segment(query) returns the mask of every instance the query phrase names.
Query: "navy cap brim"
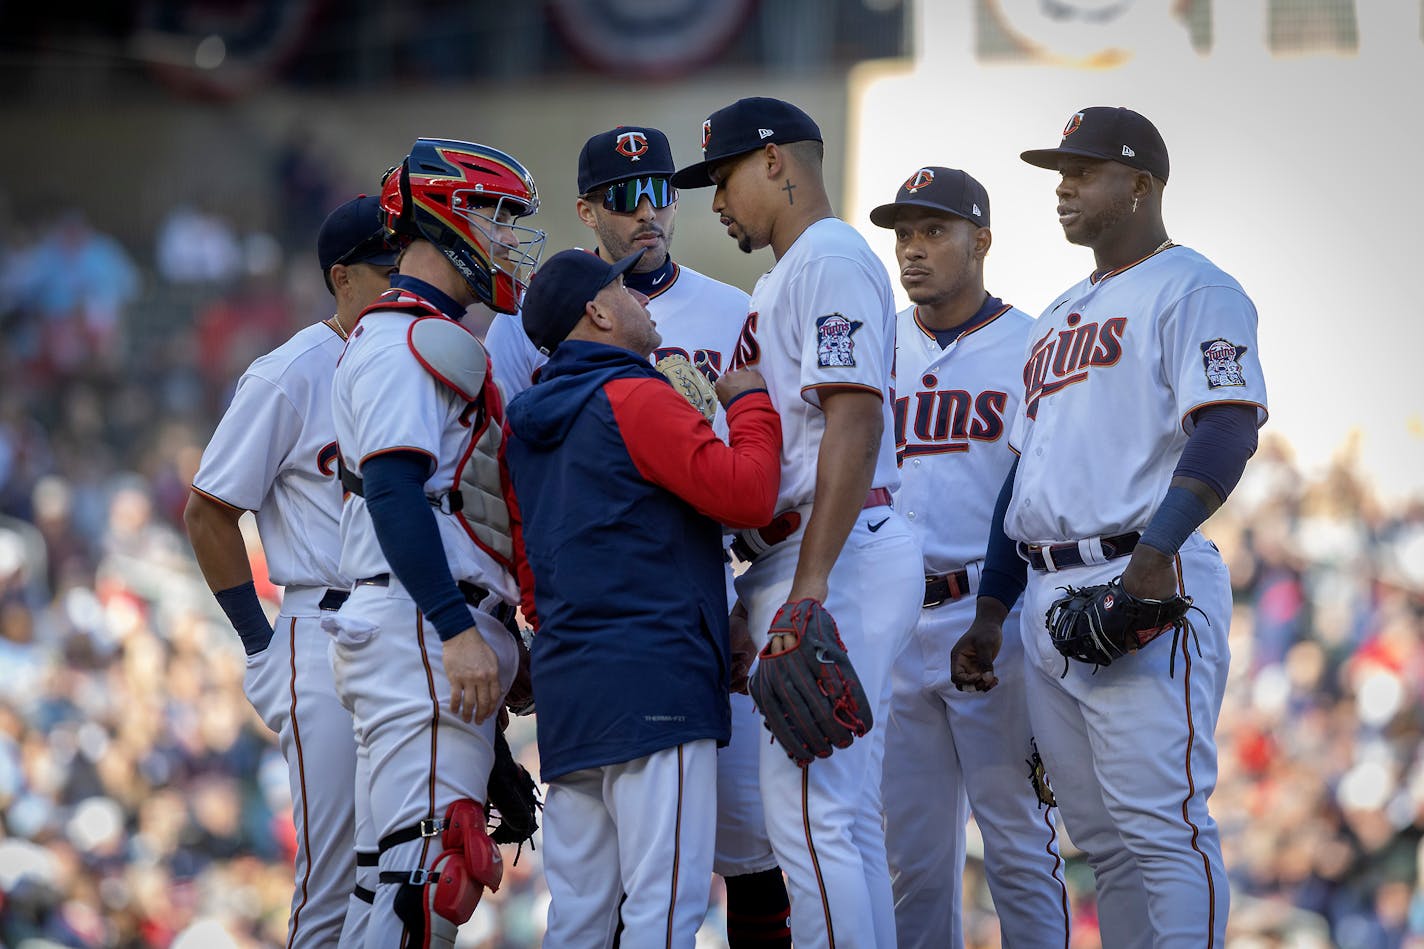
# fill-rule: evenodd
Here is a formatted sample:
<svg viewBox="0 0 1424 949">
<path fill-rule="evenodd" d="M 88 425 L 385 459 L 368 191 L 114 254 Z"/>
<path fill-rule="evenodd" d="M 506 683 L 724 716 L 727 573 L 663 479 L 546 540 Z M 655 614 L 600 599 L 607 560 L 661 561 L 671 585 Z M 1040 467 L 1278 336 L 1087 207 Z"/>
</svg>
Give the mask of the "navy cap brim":
<svg viewBox="0 0 1424 949">
<path fill-rule="evenodd" d="M 398 255 L 398 252 L 394 250 L 388 250 L 371 255 L 352 260 L 351 263 L 364 263 L 376 266 L 395 266 Z"/>
<path fill-rule="evenodd" d="M 878 206 L 871 211 L 869 216 L 872 223 L 877 226 L 884 228 L 893 228 L 897 210 L 906 207 L 919 207 L 968 220 L 974 223 L 973 219 L 961 213 L 933 202 L 921 200 L 904 200 Z"/>
<path fill-rule="evenodd" d="M 1040 149 L 1024 151 L 1020 156 L 1022 160 L 1034 166 L 1050 170 L 1059 170 L 1059 160 L 1065 156 L 1081 157 L 1106 161 L 1114 161 L 1114 157 L 1087 150 L 1061 146 L 1053 149 Z"/>
<path fill-rule="evenodd" d="M 635 266 L 648 249 L 640 248 L 611 265 L 608 281 L 602 286 L 606 287 Z"/>
<path fill-rule="evenodd" d="M 732 155 L 727 155 L 710 160 L 706 160 L 676 171 L 671 177 L 671 182 L 674 187 L 680 190 L 685 190 L 709 187 L 715 185 L 710 176 L 710 170 L 713 165 L 728 158 L 737 157 Z"/>
</svg>

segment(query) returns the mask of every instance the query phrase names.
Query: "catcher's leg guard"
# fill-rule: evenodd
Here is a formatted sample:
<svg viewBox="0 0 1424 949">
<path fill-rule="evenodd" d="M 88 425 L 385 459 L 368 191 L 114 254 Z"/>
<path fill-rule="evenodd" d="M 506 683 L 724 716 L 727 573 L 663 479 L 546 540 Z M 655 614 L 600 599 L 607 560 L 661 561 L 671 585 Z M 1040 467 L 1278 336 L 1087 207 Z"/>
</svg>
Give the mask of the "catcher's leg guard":
<svg viewBox="0 0 1424 949">
<path fill-rule="evenodd" d="M 497 846 L 486 834 L 483 810 L 477 803 L 467 798 L 453 802 L 447 809 L 441 834 L 442 851 L 436 856 L 429 869 L 418 869 L 407 874 L 398 871 L 382 873 L 382 882 L 400 882 L 393 907 L 413 939 L 411 945 L 431 949 L 445 949 L 452 946 L 459 925 L 467 921 L 477 907 L 485 888 L 497 891 L 502 880 L 502 859 Z"/>
</svg>

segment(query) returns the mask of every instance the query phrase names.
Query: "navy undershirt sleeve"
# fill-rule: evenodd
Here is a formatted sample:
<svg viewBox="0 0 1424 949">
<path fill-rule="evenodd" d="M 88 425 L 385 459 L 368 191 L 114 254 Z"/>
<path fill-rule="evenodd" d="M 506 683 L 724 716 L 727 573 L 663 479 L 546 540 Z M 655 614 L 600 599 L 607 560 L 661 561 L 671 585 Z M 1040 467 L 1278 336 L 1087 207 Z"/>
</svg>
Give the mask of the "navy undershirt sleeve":
<svg viewBox="0 0 1424 949">
<path fill-rule="evenodd" d="M 1014 543 L 1005 533 L 1004 526 L 1007 510 L 1012 497 L 1018 462 L 1017 458 L 1007 475 L 998 497 L 992 518 L 984 566 L 978 596 L 995 598 L 1011 610 L 1025 589 L 1027 578 L 1027 564 L 1018 554 Z"/>
<path fill-rule="evenodd" d="M 1223 404 L 1206 406 L 1194 414 L 1195 425 L 1173 475 L 1192 477 L 1210 486 L 1224 502 L 1240 480 L 1247 462 L 1256 449 L 1258 442 L 1257 410 L 1255 406 Z"/>
<path fill-rule="evenodd" d="M 435 627 L 442 641 L 448 640 L 472 625 L 468 607 L 449 569 L 434 513 L 424 493 L 424 486 L 429 470 L 429 459 L 424 455 L 408 450 L 374 456 L 361 465 L 365 500 L 381 548 L 395 575 L 405 587 L 421 611 Z"/>
</svg>

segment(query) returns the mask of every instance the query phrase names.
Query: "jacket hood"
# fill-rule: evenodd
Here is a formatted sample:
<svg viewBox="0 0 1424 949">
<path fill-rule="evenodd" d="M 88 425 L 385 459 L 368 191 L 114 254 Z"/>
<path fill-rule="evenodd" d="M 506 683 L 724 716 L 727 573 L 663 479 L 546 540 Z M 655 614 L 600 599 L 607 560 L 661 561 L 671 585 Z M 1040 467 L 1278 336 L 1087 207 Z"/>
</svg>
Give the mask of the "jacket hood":
<svg viewBox="0 0 1424 949">
<path fill-rule="evenodd" d="M 603 344 L 578 340 L 564 340 L 541 370 L 537 383 L 514 398 L 507 409 L 507 418 L 513 435 L 534 447 L 548 450 L 563 442 L 578 416 L 604 385 L 612 379 L 633 376 L 661 377 L 648 360 L 629 350 Z"/>
</svg>

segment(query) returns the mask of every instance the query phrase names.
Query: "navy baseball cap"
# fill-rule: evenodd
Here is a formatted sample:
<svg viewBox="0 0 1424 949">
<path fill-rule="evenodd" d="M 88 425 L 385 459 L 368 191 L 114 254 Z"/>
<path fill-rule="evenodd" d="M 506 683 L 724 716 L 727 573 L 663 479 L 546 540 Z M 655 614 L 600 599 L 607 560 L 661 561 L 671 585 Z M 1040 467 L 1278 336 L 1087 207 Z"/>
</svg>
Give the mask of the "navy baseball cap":
<svg viewBox="0 0 1424 949">
<path fill-rule="evenodd" d="M 522 321 L 527 336 L 542 353 L 549 356 L 581 320 L 587 305 L 600 291 L 634 266 L 646 249 L 641 249 L 611 264 L 590 252 L 578 249 L 570 249 L 556 254 L 542 265 L 531 280 L 522 304 Z"/>
<path fill-rule="evenodd" d="M 378 197 L 361 195 L 341 205 L 331 212 L 321 226 L 317 240 L 318 257 L 324 277 L 331 291 L 329 269 L 336 264 L 368 263 L 378 266 L 393 266 L 398 252 L 388 240 Z"/>
<path fill-rule="evenodd" d="M 1116 161 L 1150 173 L 1164 182 L 1168 180 L 1169 160 L 1166 145 L 1156 127 L 1144 115 L 1123 107 L 1090 107 L 1072 114 L 1063 130 L 1059 148 L 1030 150 L 1021 153 L 1021 159 L 1032 165 L 1057 171 L 1061 156 L 1077 156 Z"/>
<path fill-rule="evenodd" d="M 708 173 L 711 166 L 725 159 L 756 150 L 769 143 L 780 144 L 802 141 L 823 141 L 819 127 L 805 112 L 788 102 L 772 98 L 750 97 L 741 99 L 711 114 L 702 125 L 702 161 L 677 171 L 672 178 L 672 184 L 679 189 L 707 187 L 714 185 Z"/>
<path fill-rule="evenodd" d="M 990 225 L 990 209 L 987 191 L 980 182 L 964 171 L 938 166 L 927 166 L 919 169 L 902 184 L 893 202 L 876 207 L 869 213 L 872 223 L 883 228 L 893 228 L 898 209 L 904 207 L 918 207 L 941 211 L 964 218 L 982 228 Z"/>
<path fill-rule="evenodd" d="M 668 139 L 659 129 L 637 126 L 619 126 L 611 130 L 592 136 L 584 145 L 579 155 L 577 181 L 578 192 L 583 196 L 604 185 L 637 177 L 670 177 L 676 169 Z"/>
</svg>

